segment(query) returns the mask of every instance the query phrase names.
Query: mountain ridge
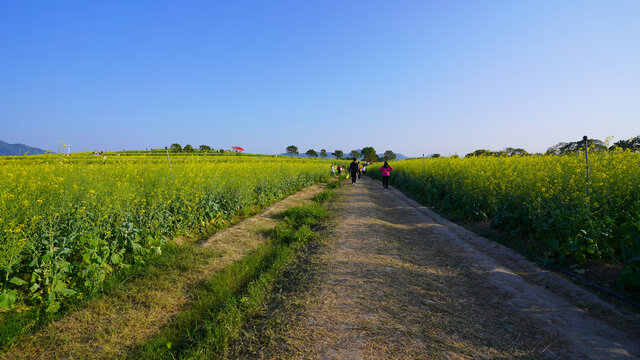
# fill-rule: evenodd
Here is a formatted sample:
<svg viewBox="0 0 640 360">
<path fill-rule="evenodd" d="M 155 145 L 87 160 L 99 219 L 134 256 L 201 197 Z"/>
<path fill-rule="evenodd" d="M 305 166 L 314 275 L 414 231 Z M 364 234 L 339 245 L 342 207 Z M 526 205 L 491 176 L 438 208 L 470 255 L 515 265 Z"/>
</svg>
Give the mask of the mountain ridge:
<svg viewBox="0 0 640 360">
<path fill-rule="evenodd" d="M 37 148 L 28 146 L 24 144 L 10 144 L 4 141 L 0 141 L 0 156 L 9 156 L 32 155 L 38 155 L 43 154 L 47 151 Z"/>
</svg>

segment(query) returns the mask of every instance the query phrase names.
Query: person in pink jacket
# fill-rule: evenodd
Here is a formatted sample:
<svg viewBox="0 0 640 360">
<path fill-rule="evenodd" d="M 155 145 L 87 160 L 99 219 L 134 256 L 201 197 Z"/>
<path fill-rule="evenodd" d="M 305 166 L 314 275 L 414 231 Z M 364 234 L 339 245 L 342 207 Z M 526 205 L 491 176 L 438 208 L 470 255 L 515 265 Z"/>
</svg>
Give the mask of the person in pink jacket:
<svg viewBox="0 0 640 360">
<path fill-rule="evenodd" d="M 387 161 L 386 160 L 384 164 L 380 169 L 380 170 L 382 174 L 382 180 L 383 188 L 389 188 L 389 180 L 390 174 L 394 169 L 390 166 L 389 165 Z"/>
</svg>

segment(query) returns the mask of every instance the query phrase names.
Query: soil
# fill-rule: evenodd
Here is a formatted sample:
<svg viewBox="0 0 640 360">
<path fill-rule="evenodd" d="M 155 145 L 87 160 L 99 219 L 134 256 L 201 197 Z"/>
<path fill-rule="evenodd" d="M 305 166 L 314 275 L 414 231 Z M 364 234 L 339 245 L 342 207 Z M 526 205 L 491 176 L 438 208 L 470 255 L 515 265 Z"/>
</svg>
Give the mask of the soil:
<svg viewBox="0 0 640 360">
<path fill-rule="evenodd" d="M 317 274 L 312 286 L 299 294 L 291 311 L 270 323 L 291 323 L 282 328 L 283 334 L 248 334 L 253 338 L 262 338 L 262 347 L 250 353 L 257 358 L 316 359 L 538 359 L 631 359 L 640 356 L 639 317 L 635 314 L 622 312 L 589 292 L 558 275 L 542 269 L 513 250 L 479 236 L 443 218 L 394 189 L 382 189 L 379 182 L 364 178 L 355 186 L 347 185 L 340 191 L 335 224 L 329 232 L 329 239 L 318 258 L 321 265 L 312 267 Z"/>
</svg>

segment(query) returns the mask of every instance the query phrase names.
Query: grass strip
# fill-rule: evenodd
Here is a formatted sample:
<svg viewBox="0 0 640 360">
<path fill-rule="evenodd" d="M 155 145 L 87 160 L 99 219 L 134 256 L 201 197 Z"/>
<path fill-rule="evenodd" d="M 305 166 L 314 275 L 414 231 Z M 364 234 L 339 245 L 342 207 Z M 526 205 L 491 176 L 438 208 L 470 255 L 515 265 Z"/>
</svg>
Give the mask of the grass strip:
<svg viewBox="0 0 640 360">
<path fill-rule="evenodd" d="M 135 307 L 141 302 L 149 300 L 148 295 L 150 291 L 166 292 L 184 281 L 184 274 L 196 274 L 203 264 L 212 263 L 224 255 L 220 251 L 191 244 L 184 245 L 168 244 L 164 249 L 162 254 L 149 259 L 145 264 L 129 269 L 107 280 L 104 291 L 101 296 L 85 303 L 75 303 L 68 309 L 68 313 L 78 312 L 85 315 L 93 311 L 83 312 L 86 307 L 93 308 L 99 308 L 103 318 L 114 318 L 113 313 L 126 312 Z M 25 316 L 17 317 L 16 321 L 21 320 L 25 322 L 29 319 L 34 322 L 26 324 L 20 336 L 15 336 L 18 329 L 6 329 L 4 322 L 0 328 L 0 332 L 14 335 L 13 340 L 20 346 L 24 346 L 24 357 L 29 358 L 33 348 L 40 349 L 46 349 L 50 356 L 55 357 L 60 355 L 58 346 L 56 342 L 74 341 L 72 336 L 68 337 L 64 326 L 56 328 L 62 333 L 58 336 L 47 327 L 43 326 L 43 333 L 39 333 L 32 337 L 28 335 L 40 325 L 36 323 L 43 320 L 33 313 L 30 318 Z M 46 319 L 50 322 L 64 317 L 63 313 Z M 73 328 L 68 328 L 70 334 L 79 329 Z M 116 332 L 117 324 L 110 327 Z M 81 354 L 72 358 L 85 358 Z M 147 320 L 140 317 L 140 321 Z"/>
<path fill-rule="evenodd" d="M 326 190 L 326 195 L 317 195 L 313 204 L 291 208 L 283 213 L 285 222 L 270 231 L 268 241 L 262 244 L 248 255 L 232 264 L 211 279 L 203 282 L 194 292 L 193 301 L 154 337 L 131 352 L 129 358 L 156 358 L 161 359 L 188 358 L 223 358 L 228 355 L 230 342 L 238 336 L 243 326 L 250 317 L 261 309 L 268 297 L 275 281 L 285 268 L 294 261 L 300 249 L 318 234 L 313 230 L 320 226 L 326 217 L 326 210 L 322 204 L 333 196 L 332 190 Z"/>
<path fill-rule="evenodd" d="M 30 335 L 41 329 L 48 324 L 64 317 L 70 313 L 86 306 L 89 301 L 98 297 L 113 296 L 122 288 L 124 284 L 134 279 L 147 276 L 156 277 L 157 272 L 164 274 L 175 266 L 171 264 L 186 264 L 200 264 L 202 259 L 196 262 L 194 257 L 211 256 L 210 251 L 202 251 L 196 247 L 190 246 L 177 246 L 174 242 L 169 242 L 162 248 L 162 255 L 153 255 L 141 262 L 136 263 L 125 269 L 120 269 L 105 279 L 100 288 L 93 293 L 87 293 L 81 298 L 66 301 L 61 310 L 53 314 L 46 313 L 43 306 L 16 308 L 0 313 L 0 354 L 4 353 Z M 209 229 L 204 233 L 209 234 L 216 231 L 220 231 L 264 209 L 256 206 L 245 216 L 235 218 L 233 222 L 226 223 L 222 226 L 214 229 Z M 331 188 L 335 188 L 333 182 L 329 184 Z M 191 271 L 195 269 L 185 269 L 185 271 Z M 314 200 L 321 203 L 323 200 Z"/>
<path fill-rule="evenodd" d="M 194 271 L 197 264 L 201 264 L 208 258 L 222 256 L 215 252 L 192 245 L 186 246 L 180 246 L 174 243 L 168 243 L 163 249 L 162 255 L 155 255 L 149 258 L 144 262 L 138 263 L 127 269 L 122 270 L 107 278 L 99 291 L 92 295 L 88 294 L 85 298 L 68 302 L 61 312 L 54 314 L 45 314 L 43 307 L 35 307 L 22 311 L 10 311 L 4 314 L 0 328 L 0 354 L 8 350 L 28 336 L 52 322 L 62 318 L 79 309 L 86 307 L 91 300 L 101 297 L 114 297 L 118 298 L 135 297 L 137 293 L 150 288 L 161 288 L 166 287 L 168 282 L 175 281 L 177 274 L 184 271 Z M 130 286 L 133 282 L 134 286 Z"/>
</svg>

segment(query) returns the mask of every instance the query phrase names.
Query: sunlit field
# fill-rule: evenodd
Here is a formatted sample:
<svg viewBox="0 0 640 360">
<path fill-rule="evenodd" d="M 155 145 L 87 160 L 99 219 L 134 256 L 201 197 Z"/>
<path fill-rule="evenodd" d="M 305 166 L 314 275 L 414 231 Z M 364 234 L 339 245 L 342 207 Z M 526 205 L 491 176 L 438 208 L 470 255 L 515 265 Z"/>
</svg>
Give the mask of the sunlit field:
<svg viewBox="0 0 640 360">
<path fill-rule="evenodd" d="M 439 158 L 417 159 L 390 163 L 395 169 L 391 177 L 391 184 L 410 194 L 420 201 L 455 217 L 474 220 L 491 220 L 494 225 L 508 229 L 512 235 L 528 236 L 537 241 L 535 247 L 539 255 L 548 259 L 566 260 L 581 263 L 590 260 L 624 263 L 624 269 L 618 282 L 621 286 L 640 287 L 640 175 L 640 154 L 626 151 L 611 151 L 589 154 L 589 181 L 587 181 L 587 171 L 584 153 L 561 156 L 523 156 L 503 157 L 487 156 L 463 158 Z M 380 171 L 366 171 L 379 179 Z"/>
<path fill-rule="evenodd" d="M 165 241 L 179 236 L 196 237 L 226 226 L 238 218 L 259 210 L 308 185 L 327 179 L 329 172 L 329 161 L 250 156 L 172 156 L 170 166 L 166 156 L 100 156 L 72 154 L 71 158 L 57 155 L 0 158 L 0 308 L 15 305 L 44 305 L 48 312 L 56 312 L 63 298 L 77 298 L 99 290 L 105 278 L 114 271 L 144 261 L 149 255 L 161 253 Z"/>
</svg>

